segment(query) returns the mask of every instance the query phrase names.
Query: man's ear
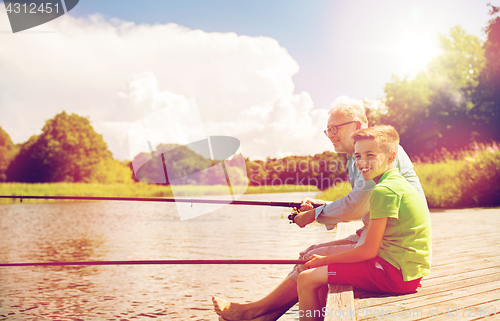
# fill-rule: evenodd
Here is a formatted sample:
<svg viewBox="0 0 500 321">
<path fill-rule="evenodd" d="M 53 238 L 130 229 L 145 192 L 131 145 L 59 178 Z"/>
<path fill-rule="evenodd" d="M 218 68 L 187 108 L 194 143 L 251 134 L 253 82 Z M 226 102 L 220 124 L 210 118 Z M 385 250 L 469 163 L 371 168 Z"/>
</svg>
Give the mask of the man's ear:
<svg viewBox="0 0 500 321">
<path fill-rule="evenodd" d="M 393 150 L 391 150 L 389 155 L 389 159 L 388 163 L 391 164 L 395 162 L 396 156 L 396 152 Z"/>
<path fill-rule="evenodd" d="M 362 125 L 363 124 L 359 121 L 356 121 L 356 130 L 357 130 L 361 129 Z"/>
</svg>

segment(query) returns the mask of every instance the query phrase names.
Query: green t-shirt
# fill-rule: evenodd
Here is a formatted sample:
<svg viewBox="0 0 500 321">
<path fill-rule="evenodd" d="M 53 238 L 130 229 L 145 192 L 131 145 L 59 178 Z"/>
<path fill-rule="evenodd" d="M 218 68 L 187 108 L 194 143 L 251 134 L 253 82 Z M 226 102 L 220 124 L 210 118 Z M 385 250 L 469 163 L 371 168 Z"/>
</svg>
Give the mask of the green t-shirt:
<svg viewBox="0 0 500 321">
<path fill-rule="evenodd" d="M 429 212 L 424 200 L 418 192 L 404 177 L 399 174 L 398 169 L 392 169 L 383 174 L 378 184 L 374 187 L 370 201 L 370 219 L 388 217 L 387 226 L 377 255 L 402 271 L 404 281 L 410 281 L 424 276 L 430 273 L 431 245 L 431 225 Z"/>
</svg>

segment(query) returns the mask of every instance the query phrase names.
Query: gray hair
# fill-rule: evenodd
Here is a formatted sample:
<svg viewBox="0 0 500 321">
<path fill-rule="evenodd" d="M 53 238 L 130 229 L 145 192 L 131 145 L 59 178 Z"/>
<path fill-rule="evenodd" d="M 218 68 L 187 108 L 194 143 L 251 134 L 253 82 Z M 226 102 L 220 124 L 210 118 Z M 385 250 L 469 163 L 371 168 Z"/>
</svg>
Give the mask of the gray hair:
<svg viewBox="0 0 500 321">
<path fill-rule="evenodd" d="M 356 121 L 360 121 L 364 128 L 368 126 L 368 121 L 366 115 L 366 111 L 365 107 L 358 104 L 350 103 L 342 103 L 332 106 L 328 113 L 330 115 L 334 114 L 338 114 Z"/>
</svg>

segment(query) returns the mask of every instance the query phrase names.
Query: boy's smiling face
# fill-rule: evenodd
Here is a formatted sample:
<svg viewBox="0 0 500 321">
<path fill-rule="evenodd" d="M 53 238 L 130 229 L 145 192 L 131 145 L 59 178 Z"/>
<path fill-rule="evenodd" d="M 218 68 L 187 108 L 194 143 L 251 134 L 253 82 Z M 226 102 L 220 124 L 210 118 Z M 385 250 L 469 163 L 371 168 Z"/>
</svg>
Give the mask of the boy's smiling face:
<svg viewBox="0 0 500 321">
<path fill-rule="evenodd" d="M 388 152 L 386 152 L 380 147 L 378 142 L 374 139 L 365 139 L 355 142 L 355 151 L 356 165 L 358 169 L 363 176 L 364 180 L 373 180 L 377 183 L 386 171 L 393 168 L 394 161 L 396 156 L 396 152 L 392 150 Z"/>
</svg>

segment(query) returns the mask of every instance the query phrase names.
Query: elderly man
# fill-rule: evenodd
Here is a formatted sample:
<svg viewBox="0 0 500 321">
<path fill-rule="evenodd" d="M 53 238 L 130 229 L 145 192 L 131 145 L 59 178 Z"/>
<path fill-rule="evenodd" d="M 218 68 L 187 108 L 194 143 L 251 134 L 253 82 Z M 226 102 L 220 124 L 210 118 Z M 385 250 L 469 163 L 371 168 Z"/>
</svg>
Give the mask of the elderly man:
<svg viewBox="0 0 500 321">
<path fill-rule="evenodd" d="M 308 199 L 303 200 L 301 206 L 301 213 L 295 217 L 294 221 L 301 229 L 314 221 L 324 224 L 327 229 L 333 229 L 337 223 L 362 218 L 365 226 L 354 234 L 345 239 L 311 246 L 300 254 L 299 259 L 308 260 L 312 254 L 325 255 L 332 255 L 347 251 L 363 243 L 369 222 L 369 208 L 371 191 L 376 184 L 372 181 L 365 181 L 355 165 L 354 152 L 354 142 L 351 136 L 356 130 L 368 127 L 365 109 L 361 106 L 350 104 L 341 104 L 333 107 L 329 112 L 327 127 L 325 133 L 332 143 L 337 153 L 346 153 L 349 179 L 352 189 L 350 193 L 341 199 L 328 203 L 322 200 Z M 220 320 L 276 320 L 298 301 L 297 279 L 304 266 L 296 265 L 284 281 L 274 290 L 261 300 L 246 304 L 233 303 L 213 297 L 214 308 Z M 425 200 L 425 195 L 409 158 L 401 146 L 399 145 L 395 166 L 404 177 L 414 186 Z M 327 288 L 324 288 L 325 298 Z M 320 207 L 312 208 L 316 205 Z"/>
</svg>

